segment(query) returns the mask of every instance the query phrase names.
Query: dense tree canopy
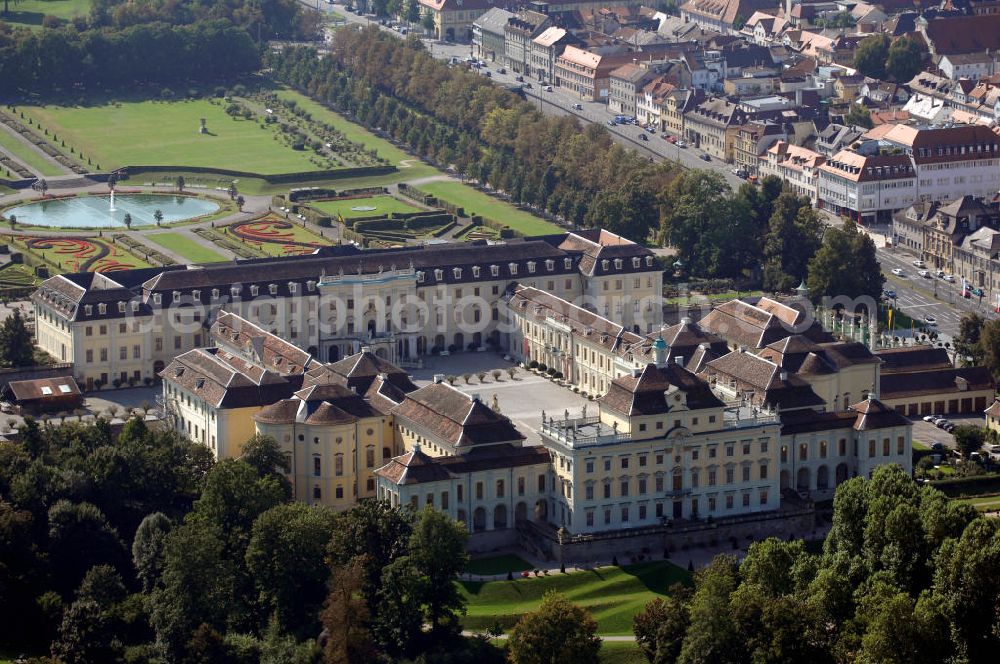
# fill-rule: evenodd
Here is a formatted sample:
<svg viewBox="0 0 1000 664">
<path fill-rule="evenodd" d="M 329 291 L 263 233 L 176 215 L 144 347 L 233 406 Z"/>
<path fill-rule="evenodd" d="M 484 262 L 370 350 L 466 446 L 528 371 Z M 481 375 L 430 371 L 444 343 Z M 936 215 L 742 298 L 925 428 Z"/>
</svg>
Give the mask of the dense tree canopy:
<svg viewBox="0 0 1000 664">
<path fill-rule="evenodd" d="M 996 600 L 1000 593 L 1000 531 L 993 520 L 978 516 L 971 506 L 954 502 L 930 487 L 920 488 L 896 466 L 882 466 L 869 481 L 858 476 L 837 487 L 833 523 L 821 554 L 809 554 L 802 542 L 771 539 L 752 544 L 743 563 L 722 555 L 696 575 L 694 595 L 681 592 L 653 603 L 635 621 L 636 638 L 651 662 L 715 663 L 829 663 L 878 662 L 901 663 L 985 662 L 1000 644 Z"/>
<path fill-rule="evenodd" d="M 866 38 L 859 43 L 854 55 L 854 67 L 864 75 L 878 79 L 886 78 L 886 65 L 890 44 L 888 35 L 880 33 Z"/>
<path fill-rule="evenodd" d="M 884 281 L 873 240 L 867 235 L 859 231 L 853 222 L 847 221 L 842 228 L 828 227 L 823 235 L 822 244 L 808 263 L 808 284 L 812 297 L 818 301 L 825 297 L 851 299 L 868 298 L 871 310 L 881 297 Z M 811 209 L 804 212 L 816 215 Z"/>
</svg>

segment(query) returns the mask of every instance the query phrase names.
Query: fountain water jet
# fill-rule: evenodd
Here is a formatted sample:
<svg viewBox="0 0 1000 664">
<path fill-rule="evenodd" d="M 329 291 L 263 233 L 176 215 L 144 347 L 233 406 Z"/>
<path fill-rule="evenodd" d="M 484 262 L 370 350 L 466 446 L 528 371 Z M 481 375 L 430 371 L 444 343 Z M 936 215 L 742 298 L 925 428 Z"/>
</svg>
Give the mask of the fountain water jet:
<svg viewBox="0 0 1000 664">
<path fill-rule="evenodd" d="M 116 212 L 115 201 L 115 194 L 114 189 L 111 189 L 110 194 L 110 203 L 109 212 Z"/>
</svg>

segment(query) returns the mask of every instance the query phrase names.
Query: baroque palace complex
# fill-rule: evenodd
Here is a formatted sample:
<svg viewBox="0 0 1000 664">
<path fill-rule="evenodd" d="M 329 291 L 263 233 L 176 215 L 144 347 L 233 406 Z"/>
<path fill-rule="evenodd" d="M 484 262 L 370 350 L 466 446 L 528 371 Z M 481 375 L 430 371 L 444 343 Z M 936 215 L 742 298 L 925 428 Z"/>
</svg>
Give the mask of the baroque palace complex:
<svg viewBox="0 0 1000 664">
<path fill-rule="evenodd" d="M 310 256 L 115 272 L 60 275 L 46 280 L 34 295 L 38 344 L 55 357 L 74 362 L 78 381 L 89 388 L 160 378 L 168 423 L 223 458 L 240 455 L 242 443 L 256 432 L 274 437 L 289 455 L 295 496 L 301 501 L 345 508 L 367 497 L 441 509 L 470 527 L 470 548 L 486 549 L 541 540 L 638 537 L 684 525 L 773 519 L 812 500 L 830 498 L 838 483 L 887 463 L 911 467 L 911 423 L 877 398 L 882 361 L 861 342 L 835 340 L 793 302 L 762 298 L 724 303 L 699 321 L 662 325 L 662 268 L 649 249 L 605 231 L 591 230 L 523 240 L 368 251 L 346 246 L 321 249 Z M 490 349 L 530 368 L 544 364 L 568 389 L 596 399 L 581 410 L 542 413 L 537 431 L 523 432 L 497 407 L 438 378 L 419 387 L 404 369 L 425 355 Z"/>
</svg>

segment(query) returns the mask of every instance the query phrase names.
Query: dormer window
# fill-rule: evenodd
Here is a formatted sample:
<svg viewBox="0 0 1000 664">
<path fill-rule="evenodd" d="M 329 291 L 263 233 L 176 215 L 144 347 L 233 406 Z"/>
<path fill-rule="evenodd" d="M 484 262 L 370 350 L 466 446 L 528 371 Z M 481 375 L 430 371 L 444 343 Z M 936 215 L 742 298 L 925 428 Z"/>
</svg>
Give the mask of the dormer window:
<svg viewBox="0 0 1000 664">
<path fill-rule="evenodd" d="M 180 291 L 173 291 L 172 294 L 172 301 L 176 302 L 180 300 L 181 296 L 181 295 Z"/>
<path fill-rule="evenodd" d="M 103 315 L 104 314 L 106 314 L 107 310 L 107 305 L 104 303 L 99 303 L 98 308 L 99 313 Z"/>
<path fill-rule="evenodd" d="M 310 292 L 314 291 L 316 287 L 316 281 L 312 280 L 308 280 L 310 281 L 307 281 L 307 290 Z"/>
<path fill-rule="evenodd" d="M 653 256 L 646 256 L 646 265 L 650 267 L 653 265 L 653 260 L 654 260 Z"/>
<path fill-rule="evenodd" d="M 462 277 L 462 269 L 457 267 L 453 269 L 453 274 L 455 279 L 461 279 Z"/>
<path fill-rule="evenodd" d="M 269 293 L 272 295 L 277 295 L 278 290 L 278 286 L 275 284 L 269 284 L 268 289 Z"/>
<path fill-rule="evenodd" d="M 218 288 L 213 288 L 211 292 L 211 300 L 215 300 L 219 299 L 220 295 L 220 292 Z"/>
<path fill-rule="evenodd" d="M 439 269 L 435 269 L 434 273 L 435 275 L 435 280 L 440 282 L 443 278 L 443 270 Z"/>
<path fill-rule="evenodd" d="M 517 263 L 510 263 L 509 266 L 509 270 L 511 275 L 516 275 L 518 266 Z"/>
<path fill-rule="evenodd" d="M 570 258 L 565 258 L 564 261 L 564 268 L 567 269 L 571 269 L 572 267 L 572 259 Z"/>
<path fill-rule="evenodd" d="M 416 274 L 417 282 L 422 284 L 425 280 L 425 272 L 423 271 L 417 271 Z"/>
<path fill-rule="evenodd" d="M 159 305 L 162 303 L 162 296 L 160 293 L 157 293 L 153 294 L 153 300 L 154 304 Z"/>
<path fill-rule="evenodd" d="M 118 301 L 118 309 L 119 313 L 125 313 L 126 309 L 126 304 L 124 301 L 120 301 L 119 303 Z"/>
<path fill-rule="evenodd" d="M 239 295 L 241 291 L 241 287 L 235 285 L 230 287 L 231 296 L 235 296 L 234 297 Z"/>
<path fill-rule="evenodd" d="M 289 282 L 288 285 L 288 289 L 291 294 L 296 294 L 297 292 L 297 284 L 294 282 Z"/>
<path fill-rule="evenodd" d="M 632 262 L 633 268 L 640 268 L 641 264 L 641 259 L 638 257 L 633 257 Z"/>
<path fill-rule="evenodd" d="M 259 292 L 259 286 L 257 285 L 251 285 L 250 287 L 250 291 L 252 296 L 257 296 Z"/>
<path fill-rule="evenodd" d="M 132 312 L 137 312 L 139 309 L 139 302 L 134 300 L 132 301 L 131 302 L 131 308 Z"/>
<path fill-rule="evenodd" d="M 84 307 L 85 315 L 87 316 L 91 316 L 93 312 L 93 308 L 92 305 L 85 305 Z"/>
<path fill-rule="evenodd" d="M 554 260 L 548 258 L 545 262 L 546 267 L 547 271 L 551 271 L 550 272 L 554 270 Z"/>
<path fill-rule="evenodd" d="M 499 266 L 497 265 L 491 265 L 490 268 L 491 274 L 494 278 L 495 277 L 499 276 Z"/>
<path fill-rule="evenodd" d="M 201 291 L 199 290 L 195 290 L 193 291 L 192 292 L 192 297 L 194 301 L 201 301 Z"/>
<path fill-rule="evenodd" d="M 603 259 L 601 262 L 602 270 L 606 272 L 609 268 L 609 262 L 607 259 Z"/>
<path fill-rule="evenodd" d="M 536 263 L 533 261 L 528 261 L 527 265 L 528 269 L 529 274 L 534 274 L 536 270 Z"/>
<path fill-rule="evenodd" d="M 473 277 L 475 278 L 479 278 L 481 274 L 481 267 L 479 266 L 473 266 L 472 269 Z"/>
<path fill-rule="evenodd" d="M 621 270 L 623 266 L 623 262 L 621 258 L 616 258 L 614 261 L 616 271 L 617 270 Z"/>
</svg>

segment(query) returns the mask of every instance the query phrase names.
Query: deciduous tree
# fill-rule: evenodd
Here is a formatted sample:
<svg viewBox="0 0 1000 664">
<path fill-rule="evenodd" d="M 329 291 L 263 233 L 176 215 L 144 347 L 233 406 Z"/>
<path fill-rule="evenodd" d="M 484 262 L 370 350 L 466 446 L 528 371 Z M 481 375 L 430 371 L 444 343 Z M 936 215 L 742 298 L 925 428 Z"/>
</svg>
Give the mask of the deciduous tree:
<svg viewBox="0 0 1000 664">
<path fill-rule="evenodd" d="M 587 610 L 571 603 L 558 593 L 551 591 L 544 596 L 538 611 L 525 613 L 510 633 L 508 649 L 511 664 L 550 664 L 554 662 L 572 662 L 582 664 L 597 664 L 602 640 L 596 635 L 597 623 Z"/>
</svg>

